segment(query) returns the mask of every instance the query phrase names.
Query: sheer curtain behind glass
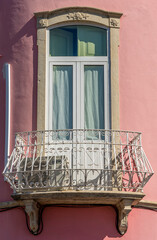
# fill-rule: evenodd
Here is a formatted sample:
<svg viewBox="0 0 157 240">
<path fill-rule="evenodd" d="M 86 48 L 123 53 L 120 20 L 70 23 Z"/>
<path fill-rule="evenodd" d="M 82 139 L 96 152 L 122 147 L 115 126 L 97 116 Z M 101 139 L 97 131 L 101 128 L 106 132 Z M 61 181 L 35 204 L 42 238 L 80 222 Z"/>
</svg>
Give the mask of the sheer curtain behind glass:
<svg viewBox="0 0 157 240">
<path fill-rule="evenodd" d="M 72 121 L 72 108 L 73 104 L 72 91 L 72 66 L 53 66 L 53 119 L 52 124 L 53 130 L 62 129 L 72 129 L 73 126 Z"/>
<path fill-rule="evenodd" d="M 85 125 L 85 129 L 104 129 L 104 66 L 85 66 L 84 69 L 84 97 L 85 101 L 84 103 Z"/>
</svg>

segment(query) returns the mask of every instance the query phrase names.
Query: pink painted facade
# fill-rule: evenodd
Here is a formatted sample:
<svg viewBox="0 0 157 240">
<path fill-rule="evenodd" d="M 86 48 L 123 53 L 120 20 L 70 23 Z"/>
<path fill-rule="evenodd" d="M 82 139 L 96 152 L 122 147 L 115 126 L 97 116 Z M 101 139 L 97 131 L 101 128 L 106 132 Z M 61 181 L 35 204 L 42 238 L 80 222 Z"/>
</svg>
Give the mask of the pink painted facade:
<svg viewBox="0 0 157 240">
<path fill-rule="evenodd" d="M 123 130 L 140 131 L 143 135 L 143 147 L 152 166 L 155 173 L 144 189 L 146 195 L 145 200 L 157 202 L 157 193 L 156 186 L 157 178 L 156 174 L 157 168 L 156 154 L 157 116 L 156 106 L 157 100 L 157 83 L 156 79 L 157 53 L 156 41 L 157 37 L 157 29 L 156 14 L 157 2 L 154 0 L 149 1 L 143 0 L 135 1 L 123 0 L 119 1 L 113 0 L 110 1 L 106 0 L 95 1 L 71 0 L 37 0 L 30 1 L 24 0 L 1 0 L 0 21 L 1 36 L 0 41 L 0 74 L 0 167 L 0 173 L 4 168 L 5 130 L 5 80 L 2 74 L 3 65 L 7 62 L 11 64 L 11 145 L 13 148 L 15 132 L 36 130 L 37 126 L 36 120 L 37 116 L 37 38 L 36 21 L 34 15 L 35 12 L 49 11 L 64 7 L 83 6 L 98 8 L 106 11 L 119 12 L 123 13 L 120 23 L 119 72 L 120 112 L 120 128 Z M 5 240 L 13 239 L 20 240 L 37 239 L 52 240 L 67 240 L 71 239 L 76 240 L 86 240 L 121 239 L 131 240 L 136 239 L 145 240 L 149 239 L 153 240 L 157 240 L 157 213 L 150 210 L 138 209 L 133 209 L 130 214 L 128 220 L 128 231 L 124 236 L 120 236 L 116 228 L 116 212 L 111 206 L 90 206 L 88 207 L 50 207 L 45 209 L 43 213 L 44 228 L 42 234 L 36 237 L 30 234 L 26 226 L 25 217 L 24 213 L 20 210 L 16 209 L 0 213 L 0 239 Z M 9 185 L 4 180 L 2 174 L 0 176 L 0 201 L 10 201 L 12 192 Z"/>
</svg>

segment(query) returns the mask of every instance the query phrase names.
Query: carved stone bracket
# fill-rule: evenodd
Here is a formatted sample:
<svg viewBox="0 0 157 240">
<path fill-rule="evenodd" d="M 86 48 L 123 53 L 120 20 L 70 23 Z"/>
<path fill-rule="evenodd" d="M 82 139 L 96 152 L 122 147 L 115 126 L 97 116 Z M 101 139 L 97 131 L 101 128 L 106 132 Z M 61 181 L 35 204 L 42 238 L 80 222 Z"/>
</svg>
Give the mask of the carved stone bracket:
<svg viewBox="0 0 157 240">
<path fill-rule="evenodd" d="M 118 21 L 115 19 L 111 18 L 110 21 L 110 26 L 113 27 L 118 27 Z"/>
<path fill-rule="evenodd" d="M 133 200 L 124 199 L 122 200 L 116 205 L 118 212 L 118 225 L 117 223 L 118 230 L 121 235 L 124 235 L 126 233 L 128 226 L 128 214 L 130 213 L 131 209 L 131 207 Z"/>
<path fill-rule="evenodd" d="M 126 233 L 128 226 L 128 215 L 132 209 L 131 206 L 136 206 L 139 202 L 144 196 L 144 194 L 140 192 L 135 192 L 101 191 L 76 191 L 70 190 L 68 191 L 57 191 L 43 192 L 21 193 L 16 193 L 12 195 L 13 199 L 16 201 L 20 201 L 20 205 L 24 202 L 25 210 L 29 217 L 30 223 L 30 227 L 32 232 L 36 233 L 38 229 L 38 218 L 40 207 L 48 205 L 76 205 L 98 205 L 96 204 L 105 205 L 110 205 L 114 206 L 117 210 L 118 220 L 117 229 L 122 236 Z"/>
<path fill-rule="evenodd" d="M 47 19 L 40 19 L 39 22 L 40 26 L 43 27 L 47 27 Z"/>
<path fill-rule="evenodd" d="M 33 200 L 24 200 L 25 208 L 26 213 L 28 214 L 30 227 L 31 231 L 35 233 L 36 232 L 37 232 L 39 225 L 38 227 L 39 220 L 38 222 L 39 214 L 39 209 L 37 205 L 37 204 L 38 203 Z"/>
</svg>

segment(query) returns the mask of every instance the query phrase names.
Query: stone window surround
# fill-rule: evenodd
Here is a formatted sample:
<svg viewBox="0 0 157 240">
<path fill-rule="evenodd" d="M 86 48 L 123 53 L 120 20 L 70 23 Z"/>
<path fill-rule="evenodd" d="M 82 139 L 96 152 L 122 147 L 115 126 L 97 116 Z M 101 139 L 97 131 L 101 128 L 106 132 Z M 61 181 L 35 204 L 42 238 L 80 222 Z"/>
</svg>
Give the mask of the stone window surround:
<svg viewBox="0 0 157 240">
<path fill-rule="evenodd" d="M 46 40 L 46 34 L 47 30 L 51 27 L 60 25 L 77 24 L 81 24 L 96 25 L 100 27 L 106 27 L 110 29 L 110 36 L 109 40 L 110 52 L 110 70 L 111 92 L 111 128 L 115 130 L 120 130 L 119 115 L 119 55 L 118 51 L 119 45 L 119 38 L 120 18 L 122 15 L 122 13 L 118 13 L 105 11 L 93 8 L 83 7 L 73 7 L 69 8 L 64 8 L 51 11 L 34 13 L 37 19 L 37 34 L 38 56 L 38 71 L 37 109 L 37 130 L 45 130 L 46 98 Z"/>
</svg>

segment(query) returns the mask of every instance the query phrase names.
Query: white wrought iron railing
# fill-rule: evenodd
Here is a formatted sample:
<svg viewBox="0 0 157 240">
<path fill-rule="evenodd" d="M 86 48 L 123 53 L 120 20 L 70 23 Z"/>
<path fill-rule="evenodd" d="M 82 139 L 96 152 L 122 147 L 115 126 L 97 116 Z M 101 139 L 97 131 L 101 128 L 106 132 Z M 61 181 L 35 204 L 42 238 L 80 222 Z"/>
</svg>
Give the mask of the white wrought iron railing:
<svg viewBox="0 0 157 240">
<path fill-rule="evenodd" d="M 14 149 L 3 172 L 4 176 L 11 186 L 16 192 L 42 191 L 65 190 L 90 190 L 105 191 L 109 190 L 126 191 L 142 191 L 143 187 L 153 174 L 152 168 L 143 150 L 141 143 L 141 133 L 125 131 L 103 130 L 76 130 L 60 130 L 44 131 L 22 132 L 16 134 L 15 145 Z"/>
</svg>

